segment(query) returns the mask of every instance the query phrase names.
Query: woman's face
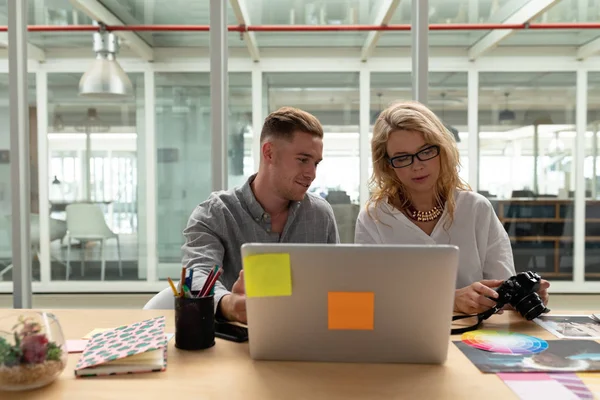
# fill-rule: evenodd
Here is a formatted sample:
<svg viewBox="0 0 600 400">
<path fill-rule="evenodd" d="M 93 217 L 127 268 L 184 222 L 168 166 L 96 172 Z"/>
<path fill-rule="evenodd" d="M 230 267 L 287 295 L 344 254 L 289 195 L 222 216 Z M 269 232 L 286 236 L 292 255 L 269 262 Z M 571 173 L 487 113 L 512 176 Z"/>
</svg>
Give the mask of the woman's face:
<svg viewBox="0 0 600 400">
<path fill-rule="evenodd" d="M 413 194 L 418 194 L 433 193 L 436 184 L 440 174 L 440 166 L 439 147 L 433 146 L 429 143 L 425 142 L 424 137 L 421 133 L 413 131 L 407 131 L 399 130 L 391 133 L 387 142 L 387 154 L 391 161 L 390 166 L 400 181 L 409 192 Z"/>
</svg>

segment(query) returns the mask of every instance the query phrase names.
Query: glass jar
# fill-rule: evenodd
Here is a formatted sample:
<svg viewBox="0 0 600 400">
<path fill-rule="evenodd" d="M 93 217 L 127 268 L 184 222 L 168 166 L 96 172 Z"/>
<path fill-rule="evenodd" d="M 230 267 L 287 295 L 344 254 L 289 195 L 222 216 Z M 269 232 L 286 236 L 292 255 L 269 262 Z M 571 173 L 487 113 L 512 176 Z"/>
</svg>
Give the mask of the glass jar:
<svg viewBox="0 0 600 400">
<path fill-rule="evenodd" d="M 64 337 L 59 321 L 53 314 L 46 312 L 16 310 L 13 314 L 0 318 L 0 390 L 15 391 L 35 389 L 46 385 L 54 381 L 62 372 L 66 366 L 68 354 Z"/>
</svg>

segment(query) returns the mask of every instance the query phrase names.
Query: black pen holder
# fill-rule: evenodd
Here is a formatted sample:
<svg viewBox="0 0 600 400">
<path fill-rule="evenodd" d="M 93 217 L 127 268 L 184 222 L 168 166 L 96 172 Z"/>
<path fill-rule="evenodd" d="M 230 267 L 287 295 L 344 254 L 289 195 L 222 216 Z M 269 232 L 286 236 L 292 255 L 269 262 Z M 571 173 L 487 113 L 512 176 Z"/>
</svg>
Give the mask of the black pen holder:
<svg viewBox="0 0 600 400">
<path fill-rule="evenodd" d="M 209 296 L 205 297 L 194 297 L 190 298 L 182 297 L 175 297 L 175 347 L 184 350 L 197 350 L 209 348 L 215 345 L 214 304 L 214 296 Z M 196 290 L 192 294 L 197 295 Z"/>
</svg>

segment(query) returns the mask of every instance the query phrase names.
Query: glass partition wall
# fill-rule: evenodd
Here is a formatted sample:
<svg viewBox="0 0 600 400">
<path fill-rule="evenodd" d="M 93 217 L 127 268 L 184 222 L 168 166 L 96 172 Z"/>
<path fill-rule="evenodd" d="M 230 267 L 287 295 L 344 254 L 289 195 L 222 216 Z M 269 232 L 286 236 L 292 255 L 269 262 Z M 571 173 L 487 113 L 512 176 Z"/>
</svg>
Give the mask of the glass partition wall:
<svg viewBox="0 0 600 400">
<path fill-rule="evenodd" d="M 267 91 L 268 111 L 272 112 L 283 106 L 294 106 L 309 112 L 319 119 L 323 126 L 324 138 L 323 161 L 319 164 L 316 177 L 308 191 L 326 199 L 332 206 L 338 227 L 341 242 L 352 243 L 354 239 L 354 230 L 360 202 L 359 195 L 359 90 L 358 73 L 343 73 L 325 72 L 323 73 L 266 73 L 264 78 Z"/>
<path fill-rule="evenodd" d="M 12 219 L 11 178 L 10 127 L 9 93 L 8 74 L 0 72 L 0 202 L 0 282 L 12 282 L 13 261 L 12 236 Z M 36 81 L 36 75 L 31 73 L 28 76 L 28 97 L 29 107 L 27 111 L 29 119 L 29 138 L 32 155 L 31 160 L 30 179 L 31 183 L 30 198 L 30 214 L 32 254 L 31 258 L 32 264 L 32 278 L 35 283 L 40 281 L 41 270 L 39 230 L 40 226 L 39 186 L 40 186 L 38 169 L 39 161 L 37 154 L 38 143 L 37 132 Z"/>
<path fill-rule="evenodd" d="M 600 156 L 600 72 L 588 72 L 587 106 L 587 121 L 588 125 L 585 134 L 585 157 L 583 165 L 585 188 L 585 281 L 600 281 Z"/>
<path fill-rule="evenodd" d="M 155 117 L 157 157 L 156 164 L 157 233 L 158 278 L 163 280 L 177 276 L 181 270 L 181 249 L 183 238 L 182 233 L 194 208 L 209 197 L 211 189 L 211 164 L 212 154 L 210 126 L 210 73 L 174 72 L 160 72 L 155 75 L 156 104 Z M 251 92 L 251 73 L 229 73 L 229 123 L 227 168 L 228 172 L 228 187 L 234 187 L 242 184 L 253 171 L 252 146 L 253 142 Z"/>
<path fill-rule="evenodd" d="M 573 280 L 573 262 L 575 170 L 575 140 L 576 74 L 572 72 L 537 72 L 495 73 L 480 73 L 479 100 L 479 151 L 479 191 L 491 200 L 511 240 L 517 271 L 533 270 L 552 280 Z"/>
<path fill-rule="evenodd" d="M 31 123 L 32 212 L 49 218 L 49 224 L 39 224 L 39 254 L 36 246 L 33 266 L 34 292 L 154 292 L 165 288 L 165 278 L 179 276 L 183 230 L 193 209 L 210 195 L 215 157 L 211 124 L 209 33 L 142 32 L 139 40 L 127 41 L 118 59 L 134 86 L 134 96 L 124 101 L 102 102 L 78 97 L 78 81 L 93 59 L 90 33 L 75 32 L 57 45 L 58 33 L 33 33 L 30 37 L 32 56 L 29 71 L 29 105 L 48 116 L 44 124 Z M 460 176 L 492 203 L 511 240 L 518 271 L 533 270 L 552 280 L 554 292 L 600 292 L 600 222 L 598 178 L 600 83 L 600 59 L 594 56 L 581 63 L 570 48 L 595 37 L 589 29 L 583 36 L 576 30 L 564 36 L 567 47 L 547 57 L 519 48 L 522 39 L 534 46 L 544 31 L 519 32 L 471 59 L 478 43 L 487 41 L 488 30 L 430 33 L 428 105 L 456 136 L 461 158 Z M 255 32 L 260 48 L 257 55 L 246 35 L 230 31 L 228 62 L 229 85 L 228 130 L 222 133 L 228 151 L 219 164 L 228 171 L 224 187 L 237 187 L 256 170 L 257 139 L 266 114 L 284 105 L 296 106 L 317 115 L 325 129 L 324 159 L 310 190 L 327 199 L 334 210 L 343 243 L 353 242 L 356 217 L 367 196 L 361 196 L 371 174 L 370 148 L 362 134 L 370 136 L 375 118 L 391 101 L 413 98 L 409 32 L 382 32 L 379 42 L 368 32 Z M 322 26 L 371 23 L 387 2 L 350 0 L 330 5 L 296 2 L 290 7 L 267 7 L 262 0 L 250 11 L 251 23 L 312 24 Z M 516 2 L 469 2 L 468 9 L 456 2 L 431 1 L 430 23 L 500 23 L 510 16 Z M 118 17 L 131 23 L 181 23 L 208 23 L 208 1 L 196 4 L 184 15 L 173 15 L 140 1 L 121 8 L 116 0 L 106 2 Z M 10 164 L 8 122 L 8 64 L 0 59 L 0 115 L 5 123 L 0 131 L 0 218 L 10 217 Z M 111 235 L 104 244 L 66 236 L 69 204 L 88 204 Z M 46 2 L 44 12 L 37 12 L 34 23 L 71 25 L 91 23 L 79 11 L 63 13 L 62 4 Z M 9 222 L 0 223 L 0 292 L 11 292 Z M 389 23 L 409 23 L 412 11 L 410 2 L 401 2 Z M 595 21 L 595 5 L 577 11 L 578 20 Z M 556 10 L 536 16 L 540 21 L 561 19 Z M 228 24 L 241 23 L 228 5 Z M 36 55 L 35 48 L 43 48 L 45 60 Z"/>
<path fill-rule="evenodd" d="M 70 290 L 83 280 L 88 290 L 106 291 L 114 281 L 137 282 L 132 291 L 153 290 L 162 286 L 161 280 L 176 273 L 181 260 L 182 231 L 193 208 L 210 195 L 210 118 L 208 73 L 152 71 L 156 99 L 153 131 L 146 128 L 144 73 L 129 72 L 137 95 L 121 105 L 75 101 L 78 73 L 48 73 L 47 183 L 49 202 L 50 227 L 49 282 L 41 285 L 48 290 Z M 479 72 L 478 132 L 469 132 L 466 72 L 430 72 L 429 107 L 457 132 L 462 165 L 461 176 L 468 181 L 469 134 L 478 135 L 479 172 L 478 191 L 490 199 L 510 236 L 518 270 L 534 270 L 555 281 L 573 281 L 575 262 L 575 196 L 578 190 L 585 190 L 585 281 L 598 281 L 596 216 L 598 161 L 597 84 L 599 73 L 589 72 L 588 115 L 584 161 L 576 158 L 576 71 L 551 72 Z M 315 114 L 326 128 L 325 157 L 311 191 L 323 196 L 334 206 L 343 243 L 353 241 L 355 219 L 362 201 L 359 197 L 360 180 L 358 141 L 359 112 L 358 73 L 310 73 L 266 72 L 261 75 L 263 107 L 252 107 L 252 71 L 231 72 L 230 101 L 232 108 L 228 141 L 229 187 L 240 185 L 254 170 L 252 113 L 262 108 L 261 116 L 285 104 L 297 106 Z M 66 205 L 85 200 L 100 210 L 108 228 L 120 237 L 119 252 L 115 242 L 106 241 L 104 282 L 102 278 L 102 255 L 99 243 L 82 243 L 72 238 L 70 254 L 66 237 Z M 410 73 L 372 72 L 370 82 L 370 128 L 379 112 L 394 100 L 410 98 Z M 147 182 L 140 136 L 152 131 L 155 136 L 155 191 L 158 213 L 154 216 L 143 214 Z M 148 218 L 156 218 L 156 260 L 146 260 L 147 250 L 145 224 Z M 9 210 L 8 181 L 0 185 L 3 215 Z M 585 188 L 578 188 L 575 173 L 577 162 L 584 162 Z M 39 280 L 41 263 L 34 257 L 34 280 Z M 157 281 L 148 282 L 149 268 L 156 270 Z M 9 241 L 2 240 L 3 253 L 10 253 Z M 3 282 L 11 281 L 9 270 L 1 276 Z M 4 267 L 11 257 L 2 257 Z M 39 71 L 31 74 L 33 83 Z M 68 262 L 71 274 L 66 276 Z"/>
<path fill-rule="evenodd" d="M 143 275 L 138 274 L 139 246 L 139 197 L 138 183 L 140 179 L 138 137 L 144 136 L 144 89 L 143 74 L 130 72 L 129 76 L 134 86 L 134 95 L 121 101 L 80 99 L 77 92 L 80 74 L 72 73 L 48 73 L 48 182 L 50 221 L 50 259 L 51 280 L 123 280 L 127 281 L 141 279 Z M 86 225 L 86 235 L 78 236 L 82 225 Z M 94 236 L 98 240 L 88 240 L 83 236 Z M 97 219 L 89 217 L 96 214 L 102 217 Z"/>
<path fill-rule="evenodd" d="M 103 104 L 74 100 L 79 73 L 48 72 L 47 182 L 37 182 L 48 186 L 50 226 L 49 283 L 39 283 L 44 290 L 71 290 L 84 281 L 86 290 L 156 290 L 180 268 L 182 232 L 194 207 L 210 195 L 210 118 L 208 73 L 152 71 L 156 99 L 153 130 L 146 129 L 144 73 L 129 71 L 137 95 L 123 104 Z M 555 281 L 573 282 L 575 263 L 575 197 L 578 190 L 585 190 L 585 281 L 598 281 L 597 209 L 598 131 L 596 112 L 597 72 L 589 72 L 588 115 L 584 160 L 577 159 L 576 92 L 577 74 L 573 71 L 551 72 L 479 72 L 478 132 L 469 132 L 466 72 L 430 72 L 429 105 L 445 123 L 457 131 L 462 166 L 461 176 L 468 181 L 469 153 L 475 150 L 479 155 L 478 191 L 490 199 L 510 236 L 518 270 L 534 270 Z M 326 128 L 325 157 L 311 191 L 323 196 L 334 206 L 343 243 L 353 241 L 355 219 L 362 201 L 359 197 L 360 179 L 358 141 L 359 111 L 358 72 L 330 72 L 314 73 L 264 72 L 261 76 L 263 107 L 252 107 L 252 71 L 231 72 L 230 101 L 232 108 L 228 141 L 229 187 L 240 185 L 254 170 L 252 113 L 262 108 L 261 116 L 285 104 L 294 105 L 316 114 Z M 102 278 L 102 255 L 99 243 L 82 243 L 72 238 L 70 254 L 65 233 L 67 204 L 84 200 L 100 210 L 108 228 L 120 237 L 119 252 L 115 242 L 106 241 L 104 282 Z M 392 101 L 410 97 L 410 73 L 372 72 L 370 82 L 370 126 L 380 111 Z M 140 145 L 140 135 L 155 134 L 155 177 L 156 215 L 141 214 L 147 201 L 145 147 Z M 149 218 L 156 218 L 156 260 L 147 259 L 147 233 L 144 226 Z M 9 210 L 8 182 L 0 183 L 3 215 Z M 578 188 L 575 173 L 577 162 L 584 162 L 585 187 Z M 9 270 L 1 276 L 0 291 L 6 289 L 11 277 Z M 41 264 L 34 258 L 34 280 L 39 280 Z M 470 148 L 470 134 L 478 135 L 478 149 Z M 114 281 L 139 282 L 127 287 L 112 286 Z M 2 240 L 2 253 L 10 253 L 9 241 Z M 157 281 L 148 281 L 150 267 L 156 271 Z M 0 165 L 7 175 L 9 166 L 4 157 Z M 5 267 L 11 257 L 2 257 L 2 263 Z M 65 275 L 67 262 L 70 266 L 70 276 Z"/>
</svg>

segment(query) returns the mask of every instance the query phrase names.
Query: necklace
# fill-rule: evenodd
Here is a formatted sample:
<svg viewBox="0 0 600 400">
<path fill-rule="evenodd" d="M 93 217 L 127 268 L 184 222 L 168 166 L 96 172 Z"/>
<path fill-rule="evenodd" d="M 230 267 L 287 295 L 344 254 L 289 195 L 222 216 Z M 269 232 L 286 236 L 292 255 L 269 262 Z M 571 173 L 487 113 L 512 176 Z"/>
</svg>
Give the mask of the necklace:
<svg viewBox="0 0 600 400">
<path fill-rule="evenodd" d="M 428 211 L 419 211 L 414 208 L 412 204 L 408 206 L 407 213 L 413 220 L 420 222 L 429 222 L 438 219 L 442 214 L 443 210 L 443 206 L 439 205 Z"/>
</svg>

